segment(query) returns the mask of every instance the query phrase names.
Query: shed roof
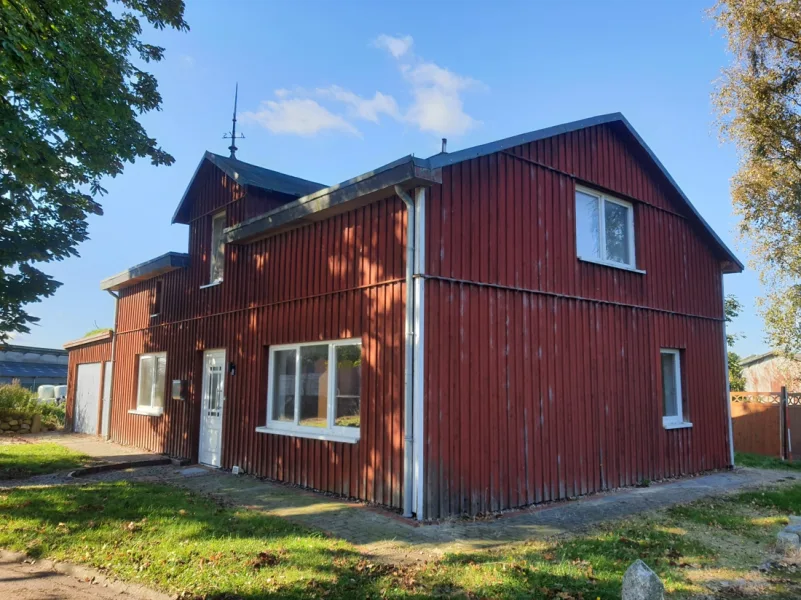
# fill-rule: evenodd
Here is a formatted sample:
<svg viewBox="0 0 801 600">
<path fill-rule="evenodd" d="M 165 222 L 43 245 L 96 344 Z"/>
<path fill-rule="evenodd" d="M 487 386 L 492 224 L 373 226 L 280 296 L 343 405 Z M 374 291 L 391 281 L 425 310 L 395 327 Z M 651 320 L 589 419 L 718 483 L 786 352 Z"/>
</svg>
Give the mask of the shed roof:
<svg viewBox="0 0 801 600">
<path fill-rule="evenodd" d="M 66 342 L 63 346 L 66 351 L 68 351 L 74 348 L 98 342 L 109 342 L 113 337 L 114 333 L 114 329 L 107 329 L 107 330 L 93 335 Z"/>
<path fill-rule="evenodd" d="M 190 191 L 197 176 L 204 164 L 209 163 L 214 165 L 224 172 L 230 178 L 243 186 L 251 186 L 267 191 L 277 192 L 291 196 L 300 197 L 317 191 L 326 187 L 325 185 L 261 167 L 233 158 L 223 156 L 206 151 L 198 165 L 184 193 L 172 219 L 172 223 L 178 223 L 187 224 L 192 201 Z"/>
<path fill-rule="evenodd" d="M 4 361 L 0 363 L 0 376 L 5 377 L 54 377 L 62 377 L 66 383 L 68 368 L 67 364 L 45 363 L 15 362 L 6 362 Z"/>
<path fill-rule="evenodd" d="M 751 355 L 740 359 L 740 365 L 743 367 L 749 366 L 756 363 L 776 357 L 782 357 L 783 355 L 777 350 L 771 350 L 763 354 Z M 801 362 L 801 355 L 796 355 L 792 357 L 787 357 Z"/>
</svg>

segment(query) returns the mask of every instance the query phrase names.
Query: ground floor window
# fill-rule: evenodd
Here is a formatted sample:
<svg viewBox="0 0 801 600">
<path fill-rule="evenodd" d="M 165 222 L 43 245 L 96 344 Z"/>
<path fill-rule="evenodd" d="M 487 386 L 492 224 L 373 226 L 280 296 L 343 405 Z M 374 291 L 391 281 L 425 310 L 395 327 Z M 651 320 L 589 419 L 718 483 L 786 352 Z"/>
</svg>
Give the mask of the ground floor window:
<svg viewBox="0 0 801 600">
<path fill-rule="evenodd" d="M 361 342 L 357 339 L 274 346 L 269 351 L 267 425 L 258 431 L 338 441 L 355 441 L 359 439 L 360 431 L 361 361 Z"/>
<path fill-rule="evenodd" d="M 686 427 L 691 425 L 686 418 L 684 407 L 684 399 L 682 393 L 681 358 L 681 352 L 677 349 L 662 349 L 660 353 L 661 365 L 663 412 L 663 424 L 665 428 Z"/>
<path fill-rule="evenodd" d="M 142 412 L 152 414 L 159 414 L 163 412 L 166 383 L 166 352 L 156 354 L 144 354 L 139 357 L 138 387 L 137 394 L 137 407 L 136 412 Z"/>
</svg>

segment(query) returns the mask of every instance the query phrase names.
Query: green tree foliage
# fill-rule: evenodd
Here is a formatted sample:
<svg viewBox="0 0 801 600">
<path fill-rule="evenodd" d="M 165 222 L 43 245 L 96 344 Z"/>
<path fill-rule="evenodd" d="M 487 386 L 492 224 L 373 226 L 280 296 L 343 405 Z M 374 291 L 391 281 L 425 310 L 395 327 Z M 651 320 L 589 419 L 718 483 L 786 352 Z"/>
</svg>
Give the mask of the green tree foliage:
<svg viewBox="0 0 801 600">
<path fill-rule="evenodd" d="M 0 5 L 0 203 L 0 343 L 12 332 L 29 332 L 29 325 L 39 320 L 24 309 L 24 305 L 52 295 L 60 284 L 36 266 L 77 254 L 77 245 L 87 238 L 87 215 L 103 213 L 95 198 L 104 193 L 100 180 L 122 173 L 124 164 L 146 156 L 155 165 L 170 165 L 174 159 L 151 139 L 138 121 L 140 115 L 160 108 L 161 99 L 154 76 L 142 69 L 146 64 L 163 59 L 164 49 L 142 41 L 142 20 L 159 29 L 189 30 L 183 19 L 184 0 L 120 0 L 113 7 L 105 0 L 1 0 Z"/>
<path fill-rule="evenodd" d="M 730 349 L 728 355 L 729 381 L 731 391 L 745 391 L 745 381 L 739 355 Z M 730 323 L 738 316 L 742 309 L 742 305 L 734 295 L 728 295 L 725 297 L 724 310 L 725 319 L 726 323 Z M 731 348 L 739 335 L 734 333 L 727 332 L 727 345 Z"/>
<path fill-rule="evenodd" d="M 759 304 L 771 345 L 788 352 L 801 350 L 801 208 L 801 0 L 720 0 L 712 10 L 712 15 L 726 35 L 734 62 L 725 72 L 715 98 L 723 136 L 736 144 L 740 157 L 739 169 L 732 182 L 732 196 L 735 209 L 741 219 L 740 230 L 751 252 L 753 261 L 768 291 Z"/>
</svg>

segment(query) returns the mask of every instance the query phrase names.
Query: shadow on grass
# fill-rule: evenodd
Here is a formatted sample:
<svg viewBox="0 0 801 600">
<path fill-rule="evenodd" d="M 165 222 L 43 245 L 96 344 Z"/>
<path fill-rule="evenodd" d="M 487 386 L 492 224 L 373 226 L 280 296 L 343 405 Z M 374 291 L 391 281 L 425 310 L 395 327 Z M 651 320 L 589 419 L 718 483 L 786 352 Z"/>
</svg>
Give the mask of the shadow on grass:
<svg viewBox="0 0 801 600">
<path fill-rule="evenodd" d="M 29 487 L 0 491 L 0 546 L 25 552 L 35 557 L 49 557 L 88 564 L 126 580 L 136 580 L 188 598 L 293 598 L 326 596 L 332 598 L 378 597 L 389 592 L 415 595 L 415 582 L 406 569 L 370 563 L 350 545 L 291 522 L 251 511 L 227 509 L 206 498 L 172 487 L 142 483 L 118 482 L 38 488 Z"/>
</svg>

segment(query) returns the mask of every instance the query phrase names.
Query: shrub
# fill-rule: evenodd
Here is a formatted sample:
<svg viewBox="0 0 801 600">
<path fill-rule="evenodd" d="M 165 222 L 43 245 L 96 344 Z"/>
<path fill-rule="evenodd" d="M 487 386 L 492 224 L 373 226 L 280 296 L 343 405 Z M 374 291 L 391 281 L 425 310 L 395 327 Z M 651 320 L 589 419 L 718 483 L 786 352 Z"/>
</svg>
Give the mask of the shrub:
<svg viewBox="0 0 801 600">
<path fill-rule="evenodd" d="M 38 407 L 42 415 L 42 425 L 52 428 L 55 427 L 63 427 L 65 423 L 65 404 L 56 405 L 54 404 L 40 404 Z"/>
<path fill-rule="evenodd" d="M 35 395 L 29 390 L 17 384 L 8 384 L 4 385 L 0 385 L 0 415 L 14 417 L 29 418 L 36 414 L 41 412 L 41 407 L 38 403 Z"/>
</svg>

